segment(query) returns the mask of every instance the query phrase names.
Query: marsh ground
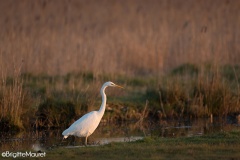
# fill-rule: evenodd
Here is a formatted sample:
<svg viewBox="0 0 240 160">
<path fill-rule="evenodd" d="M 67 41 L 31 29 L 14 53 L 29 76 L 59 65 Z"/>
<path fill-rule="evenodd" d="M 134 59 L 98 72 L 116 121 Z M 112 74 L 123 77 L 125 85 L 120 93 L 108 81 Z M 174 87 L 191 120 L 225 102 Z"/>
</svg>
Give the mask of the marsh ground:
<svg viewBox="0 0 240 160">
<path fill-rule="evenodd" d="M 61 147 L 46 151 L 46 158 L 42 158 L 48 160 L 53 159 L 57 160 L 70 159 L 74 160 L 77 159 L 99 159 L 97 160 L 106 159 L 166 159 L 170 160 L 181 159 L 191 159 L 204 160 L 208 159 L 215 160 L 240 160 L 240 131 L 238 130 L 227 132 L 221 132 L 213 134 L 196 137 L 172 138 L 167 138 L 147 137 L 141 140 L 135 142 L 123 143 L 111 143 L 107 145 L 99 146 L 92 146 L 76 148 L 69 148 Z"/>
</svg>

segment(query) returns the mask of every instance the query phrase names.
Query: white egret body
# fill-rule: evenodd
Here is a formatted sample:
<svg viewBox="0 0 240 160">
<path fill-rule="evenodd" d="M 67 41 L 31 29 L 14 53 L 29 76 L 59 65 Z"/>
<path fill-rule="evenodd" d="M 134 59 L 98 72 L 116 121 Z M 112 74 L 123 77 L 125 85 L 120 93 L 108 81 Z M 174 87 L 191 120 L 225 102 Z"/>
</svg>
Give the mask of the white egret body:
<svg viewBox="0 0 240 160">
<path fill-rule="evenodd" d="M 87 139 L 95 130 L 98 126 L 104 114 L 106 105 L 107 98 L 105 93 L 105 89 L 109 86 L 114 87 L 124 88 L 122 87 L 117 85 L 112 82 L 107 82 L 105 83 L 104 83 L 100 91 L 102 98 L 102 103 L 100 109 L 97 111 L 93 111 L 86 114 L 72 124 L 69 128 L 64 131 L 63 131 L 62 135 L 66 138 L 70 135 L 72 135 L 80 137 L 85 137 L 85 145 L 87 145 Z"/>
</svg>

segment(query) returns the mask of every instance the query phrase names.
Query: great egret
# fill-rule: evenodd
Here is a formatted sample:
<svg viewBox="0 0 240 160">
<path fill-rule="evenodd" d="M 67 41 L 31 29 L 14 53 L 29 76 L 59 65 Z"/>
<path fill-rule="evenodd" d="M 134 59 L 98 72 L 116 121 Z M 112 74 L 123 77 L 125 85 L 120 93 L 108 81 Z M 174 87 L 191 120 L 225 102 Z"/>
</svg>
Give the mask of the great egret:
<svg viewBox="0 0 240 160">
<path fill-rule="evenodd" d="M 86 114 L 72 124 L 69 128 L 64 131 L 63 131 L 62 135 L 64 136 L 64 139 L 68 137 L 70 135 L 72 135 L 80 137 L 85 137 L 85 145 L 87 145 L 87 139 L 95 130 L 99 124 L 102 117 L 103 117 L 105 110 L 107 98 L 105 93 L 105 89 L 109 86 L 114 87 L 124 88 L 121 86 L 117 85 L 112 82 L 109 81 L 109 82 L 104 83 L 100 91 L 102 98 L 102 103 L 100 109 L 97 111 L 93 111 Z"/>
</svg>

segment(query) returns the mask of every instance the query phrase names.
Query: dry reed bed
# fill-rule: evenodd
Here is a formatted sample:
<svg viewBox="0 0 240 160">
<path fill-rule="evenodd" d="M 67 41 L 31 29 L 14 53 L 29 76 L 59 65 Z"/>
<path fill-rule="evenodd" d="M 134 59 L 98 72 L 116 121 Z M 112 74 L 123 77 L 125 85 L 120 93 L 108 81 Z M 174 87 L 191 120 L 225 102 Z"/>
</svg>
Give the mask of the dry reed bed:
<svg viewBox="0 0 240 160">
<path fill-rule="evenodd" d="M 117 92 L 110 90 L 112 97 L 120 97 L 111 99 L 118 104 L 115 109 L 109 105 L 108 120 L 123 120 L 132 118 L 141 119 L 142 111 L 147 98 L 149 100 L 148 113 L 154 117 L 163 118 L 208 116 L 212 114 L 221 116 L 235 113 L 239 113 L 239 68 L 240 56 L 239 52 L 240 22 L 240 1 L 226 0 L 211 1 L 153 0 L 147 1 L 143 0 L 123 1 L 72 0 L 72 1 L 61 0 L 57 3 L 51 0 L 34 1 L 28 0 L 19 1 L 9 0 L 0 0 L 0 26 L 1 30 L 0 39 L 0 70 L 2 78 L 0 92 L 1 122 L 14 124 L 22 128 L 27 128 L 24 124 L 36 126 L 56 125 L 57 126 L 64 125 L 88 111 L 96 108 L 101 102 L 95 100 L 99 92 L 99 87 L 106 80 L 119 81 L 130 88 L 125 92 Z M 184 63 L 196 64 L 200 67 L 188 66 L 191 70 L 187 74 L 175 70 L 171 75 L 167 75 L 171 70 Z M 63 124 L 58 115 L 68 117 L 69 113 L 72 117 Z M 71 106 L 68 112 L 57 108 L 66 108 Z M 51 118 L 45 113 L 53 113 Z M 206 67 L 206 63 L 214 64 Z M 226 64 L 227 67 L 220 68 Z"/>
<path fill-rule="evenodd" d="M 96 75 L 103 73 L 118 73 L 130 75 L 133 74 L 143 75 L 151 73 L 161 75 L 160 73 L 168 71 L 183 63 L 197 63 L 210 62 L 218 64 L 239 64 L 240 60 L 240 39 L 240 12 L 240 2 L 235 0 L 223 0 L 213 1 L 203 0 L 199 1 L 185 0 L 152 0 L 148 1 L 142 0 L 125 1 L 91 0 L 61 0 L 57 3 L 52 0 L 49 1 L 45 0 L 37 1 L 25 0 L 16 2 L 12 0 L 1 0 L 0 11 L 0 26 L 1 30 L 0 39 L 0 53 L 3 65 L 11 72 L 13 63 L 20 63 L 24 59 L 23 72 L 27 73 L 55 75 L 64 75 L 70 72 L 82 72 L 89 71 Z"/>
</svg>

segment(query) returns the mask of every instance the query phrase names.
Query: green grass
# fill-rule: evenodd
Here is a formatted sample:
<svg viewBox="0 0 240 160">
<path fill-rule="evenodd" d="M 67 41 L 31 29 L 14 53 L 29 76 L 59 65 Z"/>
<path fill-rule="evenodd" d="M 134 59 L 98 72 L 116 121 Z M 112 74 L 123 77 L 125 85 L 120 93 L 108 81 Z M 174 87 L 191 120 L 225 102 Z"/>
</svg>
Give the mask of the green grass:
<svg viewBox="0 0 240 160">
<path fill-rule="evenodd" d="M 37 128 L 53 128 L 67 126 L 87 112 L 99 109 L 101 102 L 99 91 L 103 82 L 110 80 L 126 88 L 121 90 L 110 88 L 106 90 L 108 97 L 107 106 L 112 109 L 111 113 L 105 114 L 103 119 L 113 121 L 139 120 L 147 99 L 149 103 L 147 108 L 148 118 L 153 118 L 157 120 L 162 117 L 165 118 L 172 118 L 207 117 L 211 115 L 221 117 L 228 115 L 236 115 L 240 113 L 239 94 L 240 96 L 239 81 L 240 66 L 235 66 L 227 65 L 216 67 L 210 64 L 201 66 L 187 63 L 179 66 L 170 72 L 158 78 L 151 76 L 143 76 L 145 77 L 136 76 L 101 74 L 94 78 L 93 73 L 89 72 L 70 73 L 65 75 L 58 75 L 54 76 L 48 75 L 42 75 L 22 74 L 19 72 L 13 77 L 5 77 L 7 83 L 0 85 L 0 129 L 7 131 L 11 128 L 8 124 L 17 128 L 27 129 L 33 126 Z M 61 117 L 65 117 L 63 122 Z"/>
<path fill-rule="evenodd" d="M 188 160 L 197 159 L 209 159 L 213 160 L 230 159 L 240 159 L 240 130 L 228 132 L 222 132 L 204 136 L 198 137 L 172 138 L 154 138 L 148 137 L 143 139 L 136 142 L 122 143 L 111 143 L 107 145 L 101 146 L 73 148 L 72 149 L 63 147 L 55 148 L 51 150 L 47 150 L 46 153 L 47 156 L 42 159 L 49 159 L 62 160 L 69 159 L 73 160 L 82 159 L 99 159 L 97 160 L 106 159 L 166 159 L 170 160 L 181 159 L 190 159 Z"/>
</svg>

